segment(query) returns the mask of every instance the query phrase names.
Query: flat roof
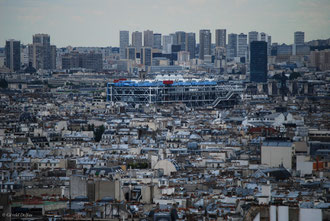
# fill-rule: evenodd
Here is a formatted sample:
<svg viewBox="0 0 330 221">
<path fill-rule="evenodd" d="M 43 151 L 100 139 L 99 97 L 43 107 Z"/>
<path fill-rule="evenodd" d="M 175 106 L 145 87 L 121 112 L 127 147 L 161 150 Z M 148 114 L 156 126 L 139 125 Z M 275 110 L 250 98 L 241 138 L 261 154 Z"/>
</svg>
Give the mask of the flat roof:
<svg viewBox="0 0 330 221">
<path fill-rule="evenodd" d="M 273 141 L 271 142 L 265 142 L 261 145 L 264 146 L 273 146 L 286 147 L 290 147 L 292 146 L 292 142 L 282 142 L 284 141 L 280 142 Z"/>
<path fill-rule="evenodd" d="M 107 83 L 109 84 L 118 87 L 153 87 L 169 85 L 174 86 L 206 86 L 217 85 L 217 82 L 215 81 L 173 81 L 173 83 L 171 84 L 164 84 L 164 82 L 162 81 L 118 81 L 120 82 L 112 83 Z"/>
</svg>

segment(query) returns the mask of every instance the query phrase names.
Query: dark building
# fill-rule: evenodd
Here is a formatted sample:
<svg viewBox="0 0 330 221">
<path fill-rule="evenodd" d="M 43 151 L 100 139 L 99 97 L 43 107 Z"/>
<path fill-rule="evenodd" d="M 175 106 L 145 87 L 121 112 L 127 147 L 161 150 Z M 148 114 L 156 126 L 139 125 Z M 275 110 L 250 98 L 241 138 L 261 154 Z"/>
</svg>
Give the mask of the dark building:
<svg viewBox="0 0 330 221">
<path fill-rule="evenodd" d="M 204 56 L 207 55 L 211 55 L 211 34 L 210 30 L 200 30 L 199 35 L 199 42 L 200 40 L 199 47 L 199 59 L 204 60 Z"/>
<path fill-rule="evenodd" d="M 50 69 L 51 65 L 50 44 L 50 36 L 46 34 L 35 34 L 34 36 L 33 34 L 32 57 L 32 63 L 34 68 L 39 69 Z"/>
<path fill-rule="evenodd" d="M 56 69 L 56 57 L 57 53 L 56 51 L 56 47 L 55 45 L 51 45 L 50 48 L 50 69 Z"/>
<path fill-rule="evenodd" d="M 271 56 L 277 56 L 277 45 L 273 46 L 271 48 Z"/>
<path fill-rule="evenodd" d="M 136 58 L 136 48 L 134 47 L 127 47 L 126 50 L 126 55 L 125 55 L 127 59 L 131 60 L 135 60 Z"/>
<path fill-rule="evenodd" d="M 238 35 L 236 34 L 232 33 L 228 35 L 228 42 L 227 51 L 227 55 L 229 58 L 233 58 L 237 56 L 237 51 Z"/>
<path fill-rule="evenodd" d="M 152 48 L 150 47 L 142 47 L 141 50 L 140 58 L 141 60 L 141 64 L 144 64 L 146 66 L 151 66 L 152 64 L 152 57 L 153 59 Z"/>
<path fill-rule="evenodd" d="M 216 29 L 215 33 L 216 37 L 215 36 L 216 47 L 220 47 L 225 48 L 226 46 L 226 29 Z"/>
<path fill-rule="evenodd" d="M 154 33 L 156 34 L 153 34 L 153 39 L 154 37 L 153 44 L 153 48 L 160 49 L 161 49 L 161 41 L 162 35 L 158 33 Z"/>
<path fill-rule="evenodd" d="M 102 71 L 103 69 L 103 65 L 102 54 L 92 53 L 85 53 L 79 55 L 79 63 L 80 67 L 93 70 L 96 71 Z"/>
<path fill-rule="evenodd" d="M 82 68 L 90 69 L 96 71 L 100 71 L 103 69 L 103 65 L 102 54 L 90 53 L 84 53 L 72 52 L 66 54 L 62 56 L 62 69 Z"/>
<path fill-rule="evenodd" d="M 79 53 L 75 52 L 71 52 L 73 53 L 68 53 L 62 56 L 62 69 L 68 69 L 75 68 L 79 68 Z"/>
<path fill-rule="evenodd" d="M 175 44 L 171 45 L 171 49 L 172 53 L 176 53 L 180 51 L 181 51 L 181 45 L 173 45 Z"/>
<path fill-rule="evenodd" d="M 251 44 L 250 52 L 251 56 L 250 65 L 250 81 L 255 82 L 267 82 L 267 42 L 261 41 L 252 41 Z"/>
<path fill-rule="evenodd" d="M 181 46 L 181 49 L 182 51 L 185 50 L 186 46 L 186 33 L 182 31 L 177 31 L 176 33 L 175 31 L 176 39 L 176 43 Z"/>
<path fill-rule="evenodd" d="M 36 34 L 34 35 L 33 36 L 33 44 L 29 45 L 29 62 L 32 62 L 33 67 L 38 70 L 38 69 L 42 69 L 46 70 L 51 69 L 55 69 L 56 67 L 56 46 L 52 45 L 50 45 L 50 36 L 47 34 Z"/>
<path fill-rule="evenodd" d="M 190 53 L 190 59 L 196 58 L 195 57 L 196 42 L 195 33 L 186 33 L 186 37 L 185 48 L 186 46 L 185 50 Z"/>
<path fill-rule="evenodd" d="M 21 61 L 20 48 L 20 41 L 13 40 L 10 40 L 6 41 L 5 51 L 6 59 L 6 67 L 8 67 L 12 72 L 20 70 Z"/>
<path fill-rule="evenodd" d="M 115 53 L 119 54 L 120 48 L 118 47 L 112 47 L 111 49 L 111 53 Z"/>
</svg>

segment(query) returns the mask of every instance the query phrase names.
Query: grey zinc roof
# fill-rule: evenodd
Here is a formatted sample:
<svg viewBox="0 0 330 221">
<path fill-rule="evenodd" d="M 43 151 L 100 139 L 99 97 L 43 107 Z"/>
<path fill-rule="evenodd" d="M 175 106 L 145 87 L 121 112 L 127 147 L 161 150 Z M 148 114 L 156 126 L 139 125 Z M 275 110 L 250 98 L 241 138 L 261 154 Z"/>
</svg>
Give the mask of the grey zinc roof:
<svg viewBox="0 0 330 221">
<path fill-rule="evenodd" d="M 285 142 L 281 141 L 281 142 L 272 141 L 270 142 L 265 142 L 264 141 L 263 146 L 273 146 L 286 147 L 290 147 L 292 146 L 292 142 Z"/>
</svg>

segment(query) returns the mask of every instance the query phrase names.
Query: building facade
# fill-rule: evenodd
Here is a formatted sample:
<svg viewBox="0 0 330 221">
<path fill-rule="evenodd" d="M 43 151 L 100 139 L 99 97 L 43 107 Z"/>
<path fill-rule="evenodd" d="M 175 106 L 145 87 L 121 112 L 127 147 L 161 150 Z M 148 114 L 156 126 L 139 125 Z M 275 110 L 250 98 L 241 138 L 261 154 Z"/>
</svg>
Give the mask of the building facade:
<svg viewBox="0 0 330 221">
<path fill-rule="evenodd" d="M 292 169 L 293 146 L 294 145 L 290 142 L 264 142 L 261 148 L 261 163 L 268 166 L 273 167 L 278 167 L 282 166 L 286 168 L 287 169 Z"/>
<path fill-rule="evenodd" d="M 152 48 L 150 47 L 142 47 L 141 50 L 141 54 L 140 56 L 141 60 L 141 64 L 145 65 L 146 66 L 151 66 L 152 64 Z"/>
<path fill-rule="evenodd" d="M 301 31 L 298 31 L 294 33 L 294 44 L 297 45 L 303 45 L 305 42 L 305 33 Z"/>
<path fill-rule="evenodd" d="M 20 41 L 17 41 L 12 39 L 7 41 L 6 42 L 5 51 L 6 63 L 6 67 L 10 69 L 12 72 L 20 70 L 21 62 L 21 56 Z"/>
<path fill-rule="evenodd" d="M 259 35 L 258 41 L 259 39 L 259 41 L 263 41 L 267 42 L 267 34 L 263 32 L 262 31 Z"/>
<path fill-rule="evenodd" d="M 153 40 L 154 38 L 153 44 L 153 48 L 157 49 L 161 49 L 161 42 L 162 34 L 158 33 L 154 33 L 156 34 L 153 34 Z"/>
<path fill-rule="evenodd" d="M 170 54 L 171 52 L 171 47 L 173 44 L 173 36 L 171 35 L 164 35 L 163 38 L 162 53 L 165 54 Z"/>
<path fill-rule="evenodd" d="M 250 63 L 250 80 L 253 82 L 267 82 L 267 43 L 263 41 L 254 41 L 252 42 L 251 43 L 251 51 L 250 56 L 251 54 Z"/>
<path fill-rule="evenodd" d="M 135 47 L 137 51 L 140 51 L 142 46 L 142 32 L 136 31 L 132 33 L 132 46 Z"/>
<path fill-rule="evenodd" d="M 256 31 L 252 31 L 248 33 L 248 38 L 249 44 L 250 46 L 251 42 L 256 41 L 258 41 L 258 32 Z"/>
<path fill-rule="evenodd" d="M 242 33 L 238 35 L 237 50 L 237 57 L 245 58 L 245 59 L 247 58 L 248 46 L 247 39 L 247 35 Z"/>
<path fill-rule="evenodd" d="M 325 71 L 326 70 L 330 70 L 330 49 L 325 49 L 327 50 L 317 51 L 311 51 L 310 59 L 311 61 L 311 67 L 313 67 L 317 68 L 317 70 Z"/>
<path fill-rule="evenodd" d="M 64 55 L 62 55 L 62 69 L 68 70 L 69 69 L 80 68 L 84 68 L 89 69 L 95 71 L 102 71 L 103 69 L 103 63 L 102 54 L 96 53 L 90 52 L 92 53 L 84 53 L 72 52 Z"/>
<path fill-rule="evenodd" d="M 137 51 L 135 47 L 127 47 L 126 50 L 126 58 L 130 60 L 134 60 L 135 62 L 136 58 L 136 51 Z"/>
<path fill-rule="evenodd" d="M 50 43 L 50 36 L 47 34 L 36 34 L 34 35 L 33 36 L 33 44 L 29 46 L 32 47 L 29 52 L 30 56 L 30 60 L 32 64 L 35 69 L 46 69 L 44 70 L 56 68 L 52 66 L 54 62 L 52 60 L 53 54 L 52 56 L 52 51 Z"/>
<path fill-rule="evenodd" d="M 232 33 L 228 35 L 228 39 L 227 54 L 228 57 L 231 58 L 237 57 L 237 44 L 238 38 L 237 34 Z"/>
<path fill-rule="evenodd" d="M 144 31 L 144 47 L 151 47 L 151 48 L 153 47 L 153 43 L 154 39 L 153 31 L 149 30 L 145 30 L 147 31 Z"/>
<path fill-rule="evenodd" d="M 126 59 L 125 55 L 126 49 L 129 45 L 129 31 L 120 31 L 120 59 Z"/>
<path fill-rule="evenodd" d="M 215 32 L 215 39 L 216 47 L 221 47 L 225 48 L 226 46 L 226 29 L 216 29 Z"/>
<path fill-rule="evenodd" d="M 195 53 L 196 46 L 196 42 L 195 33 L 186 33 L 186 40 L 185 47 L 186 45 L 185 51 L 189 52 L 190 59 L 196 58 L 195 57 L 196 51 Z"/>
<path fill-rule="evenodd" d="M 204 60 L 204 56 L 207 55 L 211 55 L 211 31 L 209 30 L 200 30 L 199 35 L 199 42 L 200 40 L 199 49 L 199 59 Z"/>
<path fill-rule="evenodd" d="M 179 31 L 175 33 L 176 37 L 176 44 L 181 46 L 179 47 L 181 48 L 180 51 L 184 51 L 186 47 L 185 45 L 186 39 L 186 33 L 182 31 Z"/>
</svg>

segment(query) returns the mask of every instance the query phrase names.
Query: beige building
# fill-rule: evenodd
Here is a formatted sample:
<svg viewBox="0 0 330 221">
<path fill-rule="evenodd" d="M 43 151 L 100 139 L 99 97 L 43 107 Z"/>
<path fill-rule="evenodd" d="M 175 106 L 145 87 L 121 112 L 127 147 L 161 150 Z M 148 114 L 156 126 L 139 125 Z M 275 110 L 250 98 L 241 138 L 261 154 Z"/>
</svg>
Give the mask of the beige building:
<svg viewBox="0 0 330 221">
<path fill-rule="evenodd" d="M 317 51 L 319 50 L 313 51 L 311 51 L 310 60 L 311 64 L 310 62 L 311 67 L 313 67 L 317 68 L 322 71 L 329 70 L 330 70 L 330 49 L 325 49 L 327 50 Z"/>
<path fill-rule="evenodd" d="M 272 141 L 270 142 L 264 142 L 261 148 L 261 163 L 270 167 L 279 167 L 283 165 L 286 169 L 292 169 L 292 159 L 294 150 L 293 148 L 293 144 L 290 142 L 276 141 Z"/>
</svg>

